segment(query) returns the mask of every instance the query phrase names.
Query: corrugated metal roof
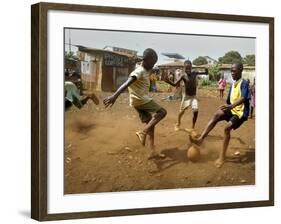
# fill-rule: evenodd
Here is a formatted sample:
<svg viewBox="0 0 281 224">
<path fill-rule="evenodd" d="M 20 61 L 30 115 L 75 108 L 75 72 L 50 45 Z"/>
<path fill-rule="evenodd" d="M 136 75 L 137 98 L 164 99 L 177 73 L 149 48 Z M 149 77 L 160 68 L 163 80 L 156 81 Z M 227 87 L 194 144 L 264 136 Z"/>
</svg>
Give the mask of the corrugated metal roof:
<svg viewBox="0 0 281 224">
<path fill-rule="evenodd" d="M 158 65 L 158 67 L 161 67 L 159 68 L 164 67 L 183 67 L 184 65 L 184 61 L 174 61 L 176 62 L 171 62 Z"/>
<path fill-rule="evenodd" d="M 162 68 L 165 67 L 183 67 L 184 65 L 184 61 L 178 61 L 174 62 L 166 63 L 158 65 L 158 67 Z M 218 64 L 220 69 L 229 69 L 230 71 L 232 64 Z M 213 65 L 207 64 L 203 64 L 205 65 L 194 65 L 191 67 L 196 68 L 209 68 Z M 244 65 L 244 69 L 250 69 L 254 70 L 255 68 L 255 66 L 252 66 Z"/>
<path fill-rule="evenodd" d="M 179 59 L 184 59 L 186 58 L 181 55 L 177 53 L 163 53 L 161 54 L 170 58 Z"/>
<path fill-rule="evenodd" d="M 121 52 L 118 52 L 107 50 L 95 48 L 91 48 L 82 46 L 76 45 L 78 47 L 79 51 L 84 52 L 101 52 L 114 54 L 122 56 L 125 56 L 131 58 L 135 58 L 140 60 L 143 59 L 139 56 L 137 56 Z"/>
</svg>

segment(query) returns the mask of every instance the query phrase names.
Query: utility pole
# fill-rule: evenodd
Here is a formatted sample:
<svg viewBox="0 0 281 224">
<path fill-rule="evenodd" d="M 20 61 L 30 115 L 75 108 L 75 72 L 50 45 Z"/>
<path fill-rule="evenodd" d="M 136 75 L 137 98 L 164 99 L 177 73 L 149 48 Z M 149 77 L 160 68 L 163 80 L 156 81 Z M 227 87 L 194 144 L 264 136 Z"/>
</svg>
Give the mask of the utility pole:
<svg viewBox="0 0 281 224">
<path fill-rule="evenodd" d="M 71 33 L 69 28 L 69 55 L 71 51 Z"/>
</svg>

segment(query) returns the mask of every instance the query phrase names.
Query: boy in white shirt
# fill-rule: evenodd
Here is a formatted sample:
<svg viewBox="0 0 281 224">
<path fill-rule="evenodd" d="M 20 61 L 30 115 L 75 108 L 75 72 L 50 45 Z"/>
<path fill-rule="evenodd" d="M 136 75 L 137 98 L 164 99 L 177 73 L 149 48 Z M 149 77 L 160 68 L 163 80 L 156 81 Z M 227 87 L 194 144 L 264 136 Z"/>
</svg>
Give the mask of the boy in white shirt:
<svg viewBox="0 0 281 224">
<path fill-rule="evenodd" d="M 164 157 L 164 155 L 156 152 L 154 144 L 154 131 L 155 127 L 167 114 L 166 110 L 153 101 L 153 100 L 149 95 L 149 88 L 150 84 L 149 75 L 158 58 L 157 53 L 153 49 L 149 48 L 144 51 L 142 64 L 135 69 L 129 76 L 127 81 L 121 85 L 117 91 L 113 95 L 108 97 L 103 101 L 106 107 L 113 105 L 120 94 L 128 87 L 129 93 L 130 106 L 136 109 L 142 122 L 146 124 L 143 130 L 136 132 L 137 137 L 143 146 L 145 145 L 147 134 L 150 138 L 150 147 L 152 151 L 151 157 Z"/>
</svg>

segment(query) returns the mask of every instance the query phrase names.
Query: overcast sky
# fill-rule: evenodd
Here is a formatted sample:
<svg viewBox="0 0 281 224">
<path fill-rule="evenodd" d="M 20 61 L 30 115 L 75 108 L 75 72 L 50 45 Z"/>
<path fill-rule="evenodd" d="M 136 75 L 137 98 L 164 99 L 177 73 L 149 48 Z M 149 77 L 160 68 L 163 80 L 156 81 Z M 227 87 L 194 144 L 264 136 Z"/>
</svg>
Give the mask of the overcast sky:
<svg viewBox="0 0 281 224">
<path fill-rule="evenodd" d="M 147 48 L 152 48 L 157 52 L 159 59 L 157 64 L 168 62 L 168 58 L 161 53 L 176 53 L 180 54 L 187 59 L 192 60 L 199 56 L 209 56 L 217 60 L 220 57 L 230 50 L 238 51 L 242 57 L 249 54 L 255 54 L 255 38 L 249 38 L 208 36 L 204 36 L 185 34 L 177 35 L 179 34 L 164 34 L 150 33 L 128 32 L 112 31 L 69 29 L 65 29 L 65 43 L 69 43 L 69 35 L 71 38 L 71 45 L 82 45 L 86 47 L 103 49 L 106 46 L 113 46 L 130 49 L 138 51 L 138 55 L 142 55 L 143 51 Z M 76 51 L 78 48 L 72 47 L 71 51 Z M 67 44 L 65 46 L 66 51 L 70 50 Z"/>
</svg>

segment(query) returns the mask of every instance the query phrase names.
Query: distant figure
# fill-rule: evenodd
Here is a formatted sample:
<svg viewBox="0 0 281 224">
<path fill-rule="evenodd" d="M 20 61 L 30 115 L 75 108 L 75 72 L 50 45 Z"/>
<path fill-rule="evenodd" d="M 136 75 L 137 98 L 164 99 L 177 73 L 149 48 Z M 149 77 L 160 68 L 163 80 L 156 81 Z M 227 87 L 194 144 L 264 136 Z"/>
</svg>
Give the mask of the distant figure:
<svg viewBox="0 0 281 224">
<path fill-rule="evenodd" d="M 169 87 L 168 92 L 173 92 L 173 95 L 170 95 L 164 98 L 165 99 L 170 101 L 177 100 L 182 98 L 182 93 L 184 86 L 184 84 L 182 80 L 177 86 L 173 87 L 172 88 L 169 84 Z M 175 72 L 175 73 L 170 72 L 170 76 L 169 74 L 168 79 L 172 82 L 173 82 L 179 78 L 181 70 L 179 69 L 178 68 Z"/>
<path fill-rule="evenodd" d="M 250 119 L 254 118 L 253 117 L 253 113 L 255 108 L 255 80 L 254 78 L 253 83 L 250 87 L 250 96 L 251 94 L 250 103 Z"/>
<path fill-rule="evenodd" d="M 191 106 L 193 114 L 192 125 L 192 129 L 186 129 L 186 131 L 192 131 L 195 127 L 196 122 L 198 115 L 198 101 L 196 96 L 197 86 L 197 75 L 208 74 L 208 70 L 206 68 L 205 72 L 198 72 L 192 71 L 192 65 L 191 61 L 187 60 L 184 63 L 184 71 L 180 70 L 177 70 L 178 74 L 178 79 L 173 82 L 167 78 L 164 81 L 168 83 L 173 86 L 180 86 L 180 82 L 182 81 L 183 82 L 182 95 L 182 100 L 178 116 L 177 122 L 175 126 L 175 131 L 176 131 L 180 130 L 181 120 L 184 113 L 186 109 L 187 109 Z"/>
<path fill-rule="evenodd" d="M 226 84 L 227 84 L 223 74 L 221 74 L 221 77 L 217 84 L 218 84 L 219 95 L 220 99 L 223 99 L 224 95 L 225 87 L 226 89 Z"/>
<path fill-rule="evenodd" d="M 149 88 L 150 92 L 157 92 L 157 88 L 156 84 L 157 78 L 156 72 L 153 71 L 149 76 L 150 83 L 150 87 Z"/>
<path fill-rule="evenodd" d="M 231 135 L 230 136 L 231 131 L 236 129 L 240 127 L 247 119 L 249 115 L 249 86 L 247 81 L 242 78 L 243 64 L 239 62 L 233 64 L 231 68 L 231 74 L 234 82 L 231 87 L 227 99 L 226 104 L 221 106 L 219 110 L 215 113 L 213 117 L 209 122 L 199 137 L 190 136 L 190 140 L 194 143 L 200 145 L 207 136 L 212 129 L 217 125 L 217 123 L 224 120 L 228 122 L 224 129 L 224 137 L 222 149 L 218 158 L 215 163 L 216 167 L 221 167 L 225 161 L 226 152 L 228 147 Z"/>
<path fill-rule="evenodd" d="M 130 106 L 132 106 L 138 113 L 141 121 L 146 124 L 143 130 L 136 132 L 138 139 L 143 146 L 145 146 L 146 138 L 147 134 L 150 138 L 150 144 L 151 154 L 150 158 L 155 157 L 166 157 L 162 154 L 156 152 L 154 144 L 154 130 L 156 125 L 165 117 L 167 113 L 165 109 L 156 103 L 149 95 L 149 86 L 150 84 L 149 75 L 158 58 L 157 53 L 153 49 L 149 48 L 144 51 L 142 64 L 135 69 L 129 76 L 127 81 L 121 85 L 117 91 L 112 95 L 104 99 L 104 103 L 106 107 L 113 105 L 120 94 L 128 87 L 129 92 Z"/>
<path fill-rule="evenodd" d="M 173 82 L 174 82 L 175 76 L 174 78 L 175 74 L 174 73 L 170 71 L 168 75 L 168 79 Z M 170 84 L 167 91 L 168 92 L 173 92 L 173 88 Z M 165 81 L 166 74 L 165 73 L 163 78 L 162 76 L 162 80 Z"/>
<path fill-rule="evenodd" d="M 73 82 L 69 81 L 65 81 L 64 88 L 65 86 L 65 110 L 67 110 L 73 105 L 80 109 L 86 104 L 89 99 L 90 99 L 97 105 L 99 104 L 99 100 L 97 96 L 94 93 L 88 94 L 85 96 L 81 96 L 77 87 Z"/>
</svg>

